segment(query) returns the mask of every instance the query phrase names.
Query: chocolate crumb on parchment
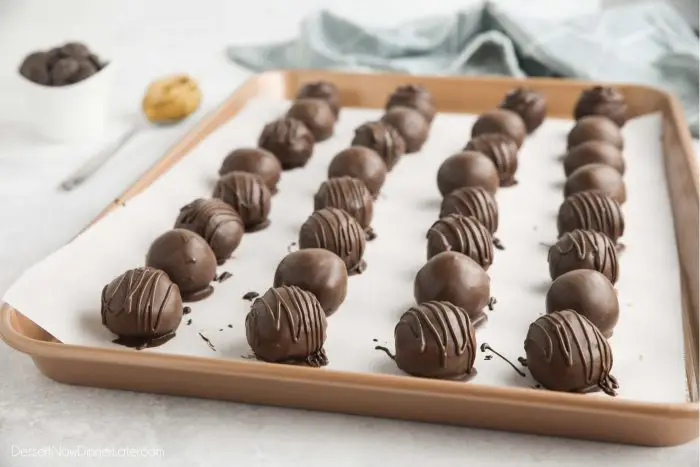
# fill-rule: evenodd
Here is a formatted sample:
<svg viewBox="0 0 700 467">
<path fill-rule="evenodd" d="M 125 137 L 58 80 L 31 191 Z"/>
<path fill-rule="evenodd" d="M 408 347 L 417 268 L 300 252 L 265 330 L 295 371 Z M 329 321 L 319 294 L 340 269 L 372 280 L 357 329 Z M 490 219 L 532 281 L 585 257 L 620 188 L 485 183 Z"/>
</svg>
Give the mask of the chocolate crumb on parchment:
<svg viewBox="0 0 700 467">
<path fill-rule="evenodd" d="M 183 309 L 183 315 L 187 315 L 187 314 L 191 313 L 192 310 L 191 307 L 187 306 L 186 305 Z"/>
<path fill-rule="evenodd" d="M 251 301 L 258 297 L 259 295 L 260 294 L 254 291 L 249 291 L 251 292 L 248 292 L 242 297 L 244 300 Z"/>
<path fill-rule="evenodd" d="M 227 271 L 225 271 L 215 278 L 216 281 L 220 283 L 221 283 L 234 276 L 233 275 L 233 274 Z"/>
<path fill-rule="evenodd" d="M 485 355 L 484 360 L 490 360 L 494 357 L 491 355 Z"/>
<path fill-rule="evenodd" d="M 494 310 L 494 306 L 497 302 L 497 299 L 494 297 L 490 297 L 487 306 L 490 312 Z"/>
<path fill-rule="evenodd" d="M 209 339 L 201 333 L 203 332 L 198 332 L 199 335 L 210 348 L 212 351 L 216 351 L 216 350 L 213 344 L 210 339 Z"/>
<path fill-rule="evenodd" d="M 288 245 L 287 249 L 288 253 L 290 253 L 294 251 L 296 246 L 297 246 L 297 242 L 292 242 Z"/>
<path fill-rule="evenodd" d="M 526 377 L 526 374 L 515 366 L 513 363 L 491 347 L 488 343 L 483 343 L 480 347 L 481 352 L 490 351 L 507 363 L 522 377 Z"/>
<path fill-rule="evenodd" d="M 505 250 L 505 248 L 503 244 L 501 242 L 499 238 L 494 237 L 493 240 L 493 244 L 496 249 L 501 250 Z"/>
<path fill-rule="evenodd" d="M 377 350 L 381 351 L 383 352 L 393 360 L 395 360 L 395 355 L 393 355 L 387 347 L 381 346 L 375 346 L 374 349 Z"/>
<path fill-rule="evenodd" d="M 527 359 L 523 357 L 518 357 L 518 362 L 522 365 L 520 366 L 526 367 L 528 366 Z"/>
<path fill-rule="evenodd" d="M 188 321 L 186 323 L 188 326 L 192 324 L 192 319 L 188 319 Z"/>
<path fill-rule="evenodd" d="M 372 241 L 376 239 L 377 237 L 377 235 L 374 229 L 370 227 L 366 232 L 366 241 Z"/>
<path fill-rule="evenodd" d="M 233 325 L 232 324 L 228 324 L 228 328 L 233 328 Z"/>
</svg>

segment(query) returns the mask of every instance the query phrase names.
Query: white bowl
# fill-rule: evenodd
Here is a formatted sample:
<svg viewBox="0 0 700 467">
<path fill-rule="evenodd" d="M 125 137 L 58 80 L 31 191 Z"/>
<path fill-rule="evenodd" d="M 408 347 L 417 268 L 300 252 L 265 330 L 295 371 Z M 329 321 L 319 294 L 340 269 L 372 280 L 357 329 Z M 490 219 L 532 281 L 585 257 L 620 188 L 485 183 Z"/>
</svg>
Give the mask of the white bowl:
<svg viewBox="0 0 700 467">
<path fill-rule="evenodd" d="M 37 132 L 48 139 L 65 142 L 74 142 L 94 140 L 101 138 L 105 125 L 111 88 L 113 64 L 109 64 L 92 76 L 80 82 L 64 86 L 46 86 L 34 83 L 23 77 L 20 77 L 23 82 L 23 90 L 28 117 Z"/>
</svg>

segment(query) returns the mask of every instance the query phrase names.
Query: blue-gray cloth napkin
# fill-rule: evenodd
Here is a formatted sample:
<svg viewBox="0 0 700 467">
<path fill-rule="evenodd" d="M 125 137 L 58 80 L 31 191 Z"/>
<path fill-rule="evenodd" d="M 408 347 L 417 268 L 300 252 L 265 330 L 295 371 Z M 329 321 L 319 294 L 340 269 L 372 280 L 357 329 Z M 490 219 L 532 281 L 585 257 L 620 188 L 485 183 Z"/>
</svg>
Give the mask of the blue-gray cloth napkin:
<svg viewBox="0 0 700 467">
<path fill-rule="evenodd" d="M 642 83 L 672 91 L 683 104 L 692 133 L 697 137 L 699 85 L 698 37 L 674 8 L 661 2 L 627 5 L 604 10 L 597 14 L 556 21 L 530 16 L 525 17 L 510 9 L 502 9 L 488 3 L 447 16 L 430 17 L 388 29 L 363 27 L 326 11 L 316 13 L 303 20 L 299 37 L 286 42 L 253 46 L 230 46 L 227 55 L 235 62 L 256 71 L 275 69 L 316 68 L 392 71 L 416 74 L 544 76 L 569 77 L 598 81 Z"/>
</svg>

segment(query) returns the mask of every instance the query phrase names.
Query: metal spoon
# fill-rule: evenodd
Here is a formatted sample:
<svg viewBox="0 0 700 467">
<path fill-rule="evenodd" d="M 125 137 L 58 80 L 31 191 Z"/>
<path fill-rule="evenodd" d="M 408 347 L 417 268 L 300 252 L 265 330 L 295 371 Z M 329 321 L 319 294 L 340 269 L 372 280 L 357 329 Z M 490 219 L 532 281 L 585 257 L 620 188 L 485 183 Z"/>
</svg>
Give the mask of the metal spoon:
<svg viewBox="0 0 700 467">
<path fill-rule="evenodd" d="M 106 162 L 118 152 L 137 134 L 145 128 L 137 123 L 124 133 L 115 143 L 100 151 L 90 158 L 81 166 L 64 180 L 60 183 L 59 188 L 65 191 L 70 191 L 79 186 L 102 167 Z"/>
<path fill-rule="evenodd" d="M 142 123 L 137 123 L 121 136 L 115 143 L 100 151 L 90 158 L 72 174 L 60 183 L 59 188 L 65 191 L 73 190 L 84 182 L 95 173 L 120 150 L 139 133 L 144 130 L 149 128 L 149 125 Z M 170 126 L 179 123 L 195 111 L 199 104 L 200 96 L 196 83 L 190 78 L 185 75 L 172 75 L 152 82 L 146 92 L 147 97 L 152 90 L 157 89 L 162 94 L 162 89 L 172 85 L 187 85 L 194 86 L 197 93 L 196 105 L 183 115 L 168 119 L 163 119 L 155 117 L 146 113 L 146 118 L 149 123 L 155 126 Z"/>
</svg>

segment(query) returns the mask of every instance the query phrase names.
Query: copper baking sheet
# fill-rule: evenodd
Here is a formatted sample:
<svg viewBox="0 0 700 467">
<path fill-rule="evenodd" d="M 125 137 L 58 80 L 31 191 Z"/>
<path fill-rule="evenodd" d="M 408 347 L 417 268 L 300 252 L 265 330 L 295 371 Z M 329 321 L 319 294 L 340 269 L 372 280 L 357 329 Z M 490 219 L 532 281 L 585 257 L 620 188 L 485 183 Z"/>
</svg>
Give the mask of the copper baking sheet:
<svg viewBox="0 0 700 467">
<path fill-rule="evenodd" d="M 624 91 L 636 116 L 661 110 L 664 115 L 664 157 L 674 219 L 685 304 L 682 314 L 685 326 L 686 364 L 690 402 L 683 404 L 653 404 L 603 398 L 593 398 L 524 389 L 463 385 L 393 376 L 336 372 L 316 372 L 308 369 L 230 361 L 129 352 L 58 344 L 34 324 L 6 305 L 2 309 L 0 333 L 9 344 L 32 356 L 42 372 L 55 379 L 68 383 L 214 398 L 342 412 L 468 425 L 554 435 L 653 445 L 679 444 L 697 437 L 697 310 L 698 204 L 697 173 L 688 136 L 676 103 L 662 92 L 640 87 L 625 87 Z M 406 77 L 398 75 L 359 75 L 302 71 L 263 74 L 251 79 L 164 157 L 161 161 L 118 201 L 127 200 L 146 187 L 216 128 L 238 112 L 252 97 L 291 98 L 301 82 L 317 79 L 330 79 L 340 86 L 345 106 L 382 107 L 387 94 L 398 84 L 409 81 L 426 85 L 433 93 L 440 111 L 477 113 L 493 107 L 504 93 L 516 85 L 512 79 L 490 79 Z M 549 117 L 568 117 L 576 97 L 589 83 L 531 79 L 528 84 L 546 94 L 550 103 Z"/>
</svg>

